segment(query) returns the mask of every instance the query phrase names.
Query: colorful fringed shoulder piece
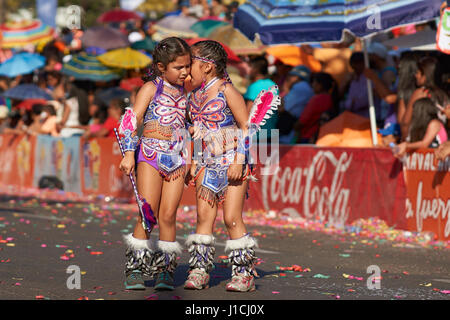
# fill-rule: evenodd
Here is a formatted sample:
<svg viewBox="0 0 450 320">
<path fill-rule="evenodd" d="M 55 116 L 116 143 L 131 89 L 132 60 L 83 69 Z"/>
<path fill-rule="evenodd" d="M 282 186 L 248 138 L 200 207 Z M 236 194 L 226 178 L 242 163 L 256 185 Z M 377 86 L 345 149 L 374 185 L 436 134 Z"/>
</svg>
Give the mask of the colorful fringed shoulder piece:
<svg viewBox="0 0 450 320">
<path fill-rule="evenodd" d="M 254 128 L 258 131 L 266 122 L 270 117 L 278 108 L 281 103 L 281 99 L 278 93 L 278 86 L 274 85 L 267 90 L 262 90 L 254 101 L 250 113 L 248 124 L 248 128 Z"/>
</svg>

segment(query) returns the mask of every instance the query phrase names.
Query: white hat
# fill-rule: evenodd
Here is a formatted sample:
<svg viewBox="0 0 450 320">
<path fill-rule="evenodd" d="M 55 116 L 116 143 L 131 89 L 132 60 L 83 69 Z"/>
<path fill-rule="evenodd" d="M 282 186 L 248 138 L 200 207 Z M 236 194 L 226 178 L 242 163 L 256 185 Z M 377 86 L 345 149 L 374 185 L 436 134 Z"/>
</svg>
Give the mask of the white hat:
<svg viewBox="0 0 450 320">
<path fill-rule="evenodd" d="M 370 54 L 374 54 L 383 59 L 387 59 L 388 55 L 388 51 L 386 47 L 380 43 L 376 42 L 369 44 L 368 53 Z"/>
<path fill-rule="evenodd" d="M 0 119 L 4 119 L 8 117 L 9 111 L 9 109 L 4 105 L 0 105 Z"/>
<path fill-rule="evenodd" d="M 132 43 L 139 41 L 144 39 L 144 38 L 141 33 L 134 31 L 136 32 L 131 32 L 128 37 L 129 42 Z"/>
</svg>

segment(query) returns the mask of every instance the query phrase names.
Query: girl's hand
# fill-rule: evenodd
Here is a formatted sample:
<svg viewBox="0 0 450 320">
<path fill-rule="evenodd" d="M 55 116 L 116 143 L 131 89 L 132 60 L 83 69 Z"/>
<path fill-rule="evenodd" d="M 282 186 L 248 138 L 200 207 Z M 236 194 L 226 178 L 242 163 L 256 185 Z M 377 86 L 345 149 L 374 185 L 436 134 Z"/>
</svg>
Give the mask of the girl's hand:
<svg viewBox="0 0 450 320">
<path fill-rule="evenodd" d="M 185 185 L 187 186 L 192 185 L 194 177 L 195 177 L 196 165 L 197 164 L 193 162 L 191 165 L 191 166 L 185 177 Z"/>
<path fill-rule="evenodd" d="M 450 155 L 450 141 L 446 141 L 438 147 L 435 151 L 435 155 L 438 160 L 444 160 L 446 157 Z"/>
<path fill-rule="evenodd" d="M 126 152 L 125 155 L 120 163 L 119 168 L 121 171 L 128 175 L 130 175 L 133 171 L 135 164 L 134 153 L 132 152 Z"/>
<path fill-rule="evenodd" d="M 404 156 L 406 152 L 407 146 L 407 142 L 403 142 L 397 145 L 399 149 L 398 153 L 394 155 L 395 157 L 400 158 Z"/>
<path fill-rule="evenodd" d="M 243 165 L 238 163 L 234 163 L 230 165 L 227 171 L 228 180 L 231 181 L 239 181 L 242 177 Z"/>
</svg>

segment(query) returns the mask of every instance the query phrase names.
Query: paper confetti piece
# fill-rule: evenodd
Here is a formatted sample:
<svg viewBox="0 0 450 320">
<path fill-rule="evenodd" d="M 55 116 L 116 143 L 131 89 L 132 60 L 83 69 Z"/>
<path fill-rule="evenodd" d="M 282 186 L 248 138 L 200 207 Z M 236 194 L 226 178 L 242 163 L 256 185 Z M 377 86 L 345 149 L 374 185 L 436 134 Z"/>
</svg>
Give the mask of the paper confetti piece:
<svg viewBox="0 0 450 320">
<path fill-rule="evenodd" d="M 100 251 L 99 251 L 93 251 L 89 253 L 92 255 L 100 255 L 104 253 Z"/>
<path fill-rule="evenodd" d="M 329 275 L 325 275 L 318 273 L 320 274 L 316 274 L 312 277 L 315 278 L 320 278 L 327 279 L 331 277 Z"/>
<path fill-rule="evenodd" d="M 422 284 L 418 284 L 421 286 L 429 287 L 432 286 L 432 283 L 426 283 Z"/>
<path fill-rule="evenodd" d="M 339 256 L 346 258 L 350 257 L 350 254 L 339 254 Z"/>
<path fill-rule="evenodd" d="M 158 300 L 158 295 L 154 294 L 151 295 L 144 298 L 147 300 Z"/>
<path fill-rule="evenodd" d="M 450 290 L 442 290 L 439 292 L 446 294 L 450 294 Z"/>
<path fill-rule="evenodd" d="M 279 294 L 281 292 L 277 291 L 272 291 L 272 294 Z"/>
</svg>

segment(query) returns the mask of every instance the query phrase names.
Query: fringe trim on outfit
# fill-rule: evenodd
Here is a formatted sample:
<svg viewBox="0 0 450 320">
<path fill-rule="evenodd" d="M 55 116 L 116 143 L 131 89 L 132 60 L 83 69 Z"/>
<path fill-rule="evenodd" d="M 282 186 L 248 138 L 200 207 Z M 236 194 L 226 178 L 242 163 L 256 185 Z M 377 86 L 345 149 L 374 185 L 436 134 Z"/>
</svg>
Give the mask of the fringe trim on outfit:
<svg viewBox="0 0 450 320">
<path fill-rule="evenodd" d="M 146 123 L 144 127 L 144 133 L 155 133 L 155 132 L 167 138 L 171 138 L 173 135 L 173 128 L 170 126 L 161 126 L 157 120 L 151 120 Z"/>
<path fill-rule="evenodd" d="M 164 180 L 168 182 L 171 181 L 175 180 L 181 176 L 185 177 L 184 176 L 186 172 L 186 166 L 184 165 L 180 166 L 180 167 L 169 173 L 166 172 L 161 170 L 158 170 L 159 174 L 164 178 Z"/>
</svg>

